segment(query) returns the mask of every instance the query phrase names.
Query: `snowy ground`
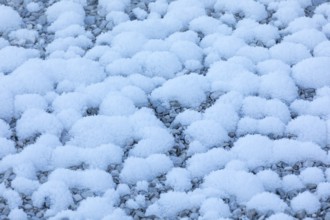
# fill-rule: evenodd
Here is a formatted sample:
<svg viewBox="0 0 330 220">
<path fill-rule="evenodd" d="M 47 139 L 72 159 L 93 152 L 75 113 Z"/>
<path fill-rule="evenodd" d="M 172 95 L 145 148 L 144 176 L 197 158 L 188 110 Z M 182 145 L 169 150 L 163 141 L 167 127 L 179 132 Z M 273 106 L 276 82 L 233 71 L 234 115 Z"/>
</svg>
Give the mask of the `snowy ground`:
<svg viewBox="0 0 330 220">
<path fill-rule="evenodd" d="M 151 219 L 259 219 L 280 220 L 303 219 L 330 219 L 330 3 L 320 0 L 59 0 L 40 1 L 26 0 L 0 0 L 0 219 L 82 219 L 108 220 Z"/>
</svg>

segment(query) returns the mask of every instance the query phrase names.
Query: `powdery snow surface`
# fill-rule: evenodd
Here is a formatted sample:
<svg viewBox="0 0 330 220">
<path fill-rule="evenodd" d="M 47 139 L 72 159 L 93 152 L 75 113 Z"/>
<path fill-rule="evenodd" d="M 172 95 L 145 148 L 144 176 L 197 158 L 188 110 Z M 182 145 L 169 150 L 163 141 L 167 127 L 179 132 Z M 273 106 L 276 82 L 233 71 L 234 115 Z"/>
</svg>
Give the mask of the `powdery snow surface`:
<svg viewBox="0 0 330 220">
<path fill-rule="evenodd" d="M 303 219 L 330 220 L 330 2 L 323 0 L 131 0 L 52 0 L 48 1 L 16 0 L 1 0 L 0 5 L 0 219 L 26 220 L 31 219 L 89 219 L 93 220 L 178 219 L 206 220 L 249 219 L 286 220 Z"/>
</svg>

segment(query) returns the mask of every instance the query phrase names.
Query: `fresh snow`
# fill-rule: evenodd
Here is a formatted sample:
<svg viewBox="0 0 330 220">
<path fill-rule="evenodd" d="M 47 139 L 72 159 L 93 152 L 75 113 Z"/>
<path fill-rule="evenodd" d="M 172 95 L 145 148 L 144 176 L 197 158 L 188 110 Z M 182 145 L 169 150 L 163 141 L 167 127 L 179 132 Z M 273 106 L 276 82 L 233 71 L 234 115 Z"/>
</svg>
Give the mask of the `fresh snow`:
<svg viewBox="0 0 330 220">
<path fill-rule="evenodd" d="M 329 220 L 330 176 L 330 3 L 324 0 L 145 0 L 141 1 L 123 0 L 56 0 L 44 1 L 16 0 L 12 1 L 2 0 L 0 4 L 0 219 L 26 220 L 31 219 L 89 219 L 93 220 L 174 219 L 191 220 L 265 219 L 269 220 L 320 219 Z"/>
</svg>

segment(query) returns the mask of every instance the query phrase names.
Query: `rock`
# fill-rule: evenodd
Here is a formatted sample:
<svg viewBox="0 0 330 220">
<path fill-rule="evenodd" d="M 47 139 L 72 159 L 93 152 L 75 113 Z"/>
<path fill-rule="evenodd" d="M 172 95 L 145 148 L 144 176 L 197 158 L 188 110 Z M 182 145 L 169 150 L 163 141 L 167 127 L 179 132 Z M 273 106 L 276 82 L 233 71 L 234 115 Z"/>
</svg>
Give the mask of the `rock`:
<svg viewBox="0 0 330 220">
<path fill-rule="evenodd" d="M 23 208 L 26 210 L 29 210 L 33 208 L 34 207 L 30 204 L 25 204 Z"/>
<path fill-rule="evenodd" d="M 298 212 L 297 210 L 295 217 L 297 217 L 299 219 L 303 219 L 306 215 L 306 211 L 304 210 L 299 210 Z"/>
<path fill-rule="evenodd" d="M 84 199 L 83 198 L 80 194 L 79 194 L 75 194 L 74 193 L 73 198 L 75 202 L 79 202 Z"/>
<path fill-rule="evenodd" d="M 257 212 L 255 209 L 251 209 L 247 211 L 247 217 L 250 219 L 255 219 L 258 213 Z"/>
<path fill-rule="evenodd" d="M 85 20 L 84 21 L 86 25 L 91 25 L 95 24 L 96 20 L 94 16 L 86 16 Z"/>
</svg>

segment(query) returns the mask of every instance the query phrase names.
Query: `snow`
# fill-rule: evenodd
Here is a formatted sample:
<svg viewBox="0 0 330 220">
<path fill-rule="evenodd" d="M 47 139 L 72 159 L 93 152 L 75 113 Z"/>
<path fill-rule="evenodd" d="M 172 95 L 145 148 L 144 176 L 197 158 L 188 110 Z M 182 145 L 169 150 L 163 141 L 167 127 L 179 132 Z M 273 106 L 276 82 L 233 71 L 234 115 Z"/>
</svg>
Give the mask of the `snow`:
<svg viewBox="0 0 330 220">
<path fill-rule="evenodd" d="M 177 213 L 183 210 L 191 207 L 192 205 L 187 194 L 183 192 L 179 192 L 171 191 L 161 195 L 160 199 L 154 204 L 149 207 L 148 208 L 146 212 L 147 215 L 155 215 L 159 217 L 168 216 L 173 218 Z"/>
<path fill-rule="evenodd" d="M 96 147 L 102 144 L 106 144 L 111 143 L 121 146 L 128 142 L 131 137 L 132 127 L 128 119 L 124 117 L 120 116 L 113 116 L 111 117 L 99 115 L 100 116 L 92 116 L 83 118 L 79 120 L 74 124 L 69 132 L 72 137 L 71 144 L 83 147 Z"/>
<path fill-rule="evenodd" d="M 187 126 L 191 124 L 196 121 L 198 121 L 202 119 L 202 115 L 198 112 L 193 110 L 188 109 L 178 114 L 173 122 L 173 124 L 180 124 L 184 126 Z"/>
<path fill-rule="evenodd" d="M 285 139 L 286 138 L 274 141 L 273 154 L 273 159 L 276 161 L 282 161 L 287 163 L 292 164 L 299 161 L 312 160 L 317 161 L 319 160 L 324 161 L 326 157 L 326 153 L 322 150 L 320 146 L 310 142 L 300 142 L 295 140 Z"/>
<path fill-rule="evenodd" d="M 224 203 L 224 201 L 220 199 L 214 198 L 207 198 L 202 204 L 199 212 L 203 217 L 201 218 L 208 219 L 215 219 L 221 217 L 229 217 L 230 215 L 230 211 L 228 205 Z"/>
<path fill-rule="evenodd" d="M 304 192 L 297 195 L 297 196 L 292 199 L 291 204 L 292 209 L 296 211 L 300 210 L 304 210 L 309 214 L 315 213 L 320 207 L 320 203 L 315 195 L 309 192 Z"/>
<path fill-rule="evenodd" d="M 306 184 L 318 184 L 324 181 L 325 181 L 323 171 L 321 169 L 314 167 L 308 167 L 301 172 L 299 176 L 303 183 Z"/>
<path fill-rule="evenodd" d="M 6 156 L 10 154 L 14 154 L 16 151 L 15 147 L 14 142 L 5 138 L 0 137 L 0 143 L 1 147 L 0 152 L 0 159 L 5 157 Z"/>
<path fill-rule="evenodd" d="M 200 17 L 193 19 L 189 24 L 189 29 L 194 31 L 204 33 L 202 34 L 207 35 L 215 33 L 230 34 L 232 29 L 218 20 L 207 16 L 200 16 Z"/>
<path fill-rule="evenodd" d="M 286 214 L 282 213 L 277 213 L 272 215 L 268 218 L 266 219 L 268 220 L 293 220 L 294 218 Z"/>
<path fill-rule="evenodd" d="M 167 105 L 171 101 L 177 101 L 181 104 L 186 107 L 196 107 L 200 105 L 206 98 L 205 92 L 209 89 L 209 84 L 206 78 L 202 76 L 195 74 L 188 75 L 183 75 L 167 81 L 160 87 L 154 90 L 151 94 L 151 98 L 154 100 L 158 100 L 166 103 Z"/>
<path fill-rule="evenodd" d="M 52 152 L 51 162 L 54 167 L 59 167 L 68 168 L 72 166 L 77 166 L 85 162 L 90 168 L 106 170 L 109 164 L 121 164 L 122 160 L 123 151 L 120 147 L 110 144 L 106 144 L 92 149 L 88 148 L 82 148 L 74 146 L 68 146 L 58 147 Z"/>
<path fill-rule="evenodd" d="M 11 73 L 11 72 L 22 64 L 29 59 L 38 57 L 40 53 L 36 50 L 32 49 L 26 49 L 19 47 L 12 46 L 8 46 L 3 48 L 0 51 L 0 59 L 4 62 L 1 62 L 0 67 L 0 71 L 6 73 Z"/>
<path fill-rule="evenodd" d="M 208 148 L 215 147 L 213 146 L 218 146 L 229 140 L 229 138 L 226 131 L 219 123 L 209 120 L 202 120 L 194 122 L 185 130 L 186 135 L 188 135 L 191 140 L 196 140 Z"/>
<path fill-rule="evenodd" d="M 255 194 L 263 192 L 264 190 L 263 186 L 260 180 L 254 175 L 245 171 L 239 171 L 229 170 L 223 169 L 225 170 L 221 170 L 215 171 L 206 176 L 203 185 L 202 183 L 202 188 L 209 188 L 219 190 L 225 193 L 236 197 L 237 201 L 242 202 L 246 202 L 252 198 Z"/>
<path fill-rule="evenodd" d="M 274 72 L 283 73 L 288 75 L 291 73 L 291 69 L 289 65 L 282 61 L 277 59 L 269 59 L 258 63 L 256 67 L 259 75 L 264 75 L 269 74 Z"/>
<path fill-rule="evenodd" d="M 48 7 L 46 12 L 47 18 L 48 21 L 52 23 L 58 19 L 63 13 L 68 12 L 73 12 L 76 14 L 80 15 L 84 15 L 85 13 L 83 9 L 82 5 L 73 1 L 61 1 L 55 3 L 49 7 Z"/>
<path fill-rule="evenodd" d="M 112 178 L 112 176 L 108 173 L 104 171 L 96 169 L 92 169 L 81 171 L 74 171 L 67 169 L 63 169 L 59 168 L 52 172 L 48 178 L 50 182 L 51 181 L 64 183 L 68 188 L 78 188 L 84 189 L 86 188 L 96 192 L 105 192 L 108 188 L 113 188 L 114 184 Z"/>
<path fill-rule="evenodd" d="M 143 128 L 138 132 L 140 137 L 139 136 L 140 141 L 138 141 L 138 143 L 134 145 L 132 150 L 130 150 L 129 154 L 133 156 L 142 157 L 147 157 L 156 153 L 164 153 L 170 150 L 174 144 L 174 142 L 173 138 L 168 132 L 166 129 L 152 126 L 147 126 Z"/>
<path fill-rule="evenodd" d="M 282 179 L 282 186 L 284 190 L 288 192 L 289 191 L 302 189 L 304 186 L 301 180 L 296 176 L 292 174 L 291 174 L 284 176 Z"/>
<path fill-rule="evenodd" d="M 275 172 L 271 170 L 265 170 L 258 172 L 256 175 L 262 182 L 264 186 L 264 188 L 268 191 L 272 191 L 273 193 L 276 189 L 280 188 L 282 183 L 280 178 L 278 174 Z"/>
<path fill-rule="evenodd" d="M 285 37 L 284 37 L 283 41 L 286 42 L 290 42 L 302 44 L 306 46 L 309 50 L 313 50 L 315 46 L 321 42 L 325 41 L 327 39 L 324 33 L 321 32 L 314 29 L 306 29 L 299 31 Z"/>
<path fill-rule="evenodd" d="M 174 168 L 166 174 L 166 184 L 173 188 L 173 190 L 178 191 L 185 191 L 191 189 L 192 186 L 191 181 L 190 174 L 186 169 L 180 168 Z"/>
<path fill-rule="evenodd" d="M 24 193 L 25 194 L 30 195 L 40 187 L 40 186 L 39 182 L 35 180 L 31 180 L 23 177 L 19 177 L 19 176 L 13 180 L 12 185 L 15 190 L 20 193 Z"/>
<path fill-rule="evenodd" d="M 211 120 L 215 121 L 221 125 L 226 131 L 230 132 L 235 130 L 239 117 L 235 108 L 231 103 L 225 103 L 227 102 L 219 100 L 210 107 L 206 109 L 202 117 L 206 120 Z"/>
<path fill-rule="evenodd" d="M 278 137 L 283 136 L 285 129 L 285 124 L 279 119 L 275 117 L 266 117 L 262 119 L 259 120 L 248 117 L 244 117 L 238 122 L 237 127 L 237 131 L 236 131 L 238 135 L 255 134 L 257 133 L 263 135 L 272 135 L 276 137 Z"/>
<path fill-rule="evenodd" d="M 10 127 L 5 121 L 0 119 L 0 137 L 9 138 L 11 133 L 10 128 Z"/>
<path fill-rule="evenodd" d="M 49 210 L 47 210 L 46 215 L 47 216 L 53 215 L 60 211 L 67 209 L 70 204 L 73 204 L 73 200 L 70 192 L 68 188 L 63 182 L 59 181 L 47 181 L 47 182 L 41 185 L 32 195 L 32 203 L 38 207 L 41 207 L 43 204 L 46 197 L 50 199 L 51 203 L 51 206 Z"/>
<path fill-rule="evenodd" d="M 149 181 L 158 176 L 164 174 L 170 170 L 173 166 L 172 161 L 168 157 L 163 154 L 154 154 L 146 158 L 130 157 L 124 162 L 124 166 L 120 174 L 120 179 L 126 183 L 133 184 L 139 181 L 145 180 Z"/>
<path fill-rule="evenodd" d="M 269 138 L 259 135 L 248 135 L 241 138 L 236 142 L 235 142 L 233 147 L 231 151 L 235 154 L 237 155 L 238 159 L 245 161 L 246 161 L 249 167 L 254 167 L 270 163 L 272 152 L 273 143 L 272 142 Z"/>
<path fill-rule="evenodd" d="M 202 177 L 205 175 L 217 170 L 224 168 L 227 163 L 230 162 L 233 157 L 232 153 L 220 148 L 215 148 L 203 153 L 197 153 L 192 156 L 187 162 L 187 169 L 190 173 L 192 177 Z M 201 164 L 200 161 L 208 161 L 208 163 L 205 163 Z"/>
<path fill-rule="evenodd" d="M 0 15 L 1 13 L 0 20 L 0 33 L 8 32 L 12 30 L 18 29 L 21 25 L 22 23 L 22 19 L 18 13 L 12 8 L 8 6 L 2 5 L 0 5 Z"/>
<path fill-rule="evenodd" d="M 319 198 L 324 199 L 328 198 L 330 195 L 330 183 L 328 182 L 322 182 L 320 183 L 319 183 L 317 187 L 317 191 L 316 192 Z"/>
<path fill-rule="evenodd" d="M 321 42 L 314 47 L 313 53 L 315 57 L 329 57 L 330 55 L 330 43 L 327 39 L 326 41 Z"/>
<path fill-rule="evenodd" d="M 145 70 L 144 75 L 151 77 L 158 76 L 166 78 L 172 78 L 175 74 L 176 73 L 181 70 L 182 66 L 180 62 L 178 57 L 172 52 L 173 53 L 166 51 L 156 51 L 147 55 L 143 63 L 142 64 Z"/>
<path fill-rule="evenodd" d="M 112 93 L 111 93 L 107 95 L 103 101 L 100 106 L 100 113 L 101 115 L 114 116 L 127 116 L 132 114 L 136 111 L 134 103 L 128 98 L 120 94 Z"/>
<path fill-rule="evenodd" d="M 241 12 L 242 12 L 245 17 L 253 19 L 257 21 L 261 21 L 267 17 L 267 13 L 264 6 L 261 3 L 250 0 L 244 1 L 243 5 L 240 1 L 236 0 L 232 1 L 228 0 L 217 0 L 214 6 L 215 10 L 227 12 L 234 14 Z"/>
<path fill-rule="evenodd" d="M 329 68 L 330 62 L 330 58 L 326 57 L 314 57 L 312 58 L 306 59 L 300 62 L 292 68 L 292 75 L 298 86 L 300 86 L 304 88 L 319 88 L 325 86 L 329 86 L 330 84 L 329 78 L 330 79 L 328 70 Z"/>
<path fill-rule="evenodd" d="M 300 60 L 306 59 L 311 57 L 311 55 L 307 47 L 302 44 L 295 43 L 291 42 L 282 42 L 279 44 L 277 44 L 270 48 L 269 50 L 271 58 L 280 60 L 290 65 L 298 64 Z"/>
<path fill-rule="evenodd" d="M 22 139 L 26 139 L 32 136 L 40 134 L 49 134 L 60 135 L 62 131 L 63 127 L 63 126 L 59 120 L 53 115 L 44 111 L 45 110 L 30 108 L 23 113 L 21 118 L 17 121 L 17 130 L 16 130 L 18 138 Z"/>
<path fill-rule="evenodd" d="M 264 213 L 268 211 L 278 212 L 282 212 L 287 208 L 287 204 L 283 201 L 276 195 L 272 193 L 266 192 L 262 192 L 264 193 L 260 193 L 252 197 L 247 203 L 247 208 L 250 209 L 254 209 L 252 208 L 259 210 Z"/>
<path fill-rule="evenodd" d="M 301 116 L 300 116 L 289 122 L 286 128 L 286 133 L 296 136 L 296 139 L 302 141 L 310 141 L 320 145 L 323 146 L 325 145 L 327 141 L 326 136 L 327 138 L 326 127 L 326 123 L 318 117 L 314 116 L 305 115 Z"/>
<path fill-rule="evenodd" d="M 261 119 L 268 116 L 271 117 L 275 117 L 280 119 L 283 123 L 287 123 L 290 119 L 291 118 L 290 113 L 288 108 L 284 103 L 277 99 L 270 99 L 268 100 L 263 98 L 252 96 L 248 96 L 243 100 L 242 109 L 242 113 L 246 116 L 257 119 Z"/>
<path fill-rule="evenodd" d="M 132 56 L 141 49 L 142 45 L 147 41 L 145 37 L 145 36 L 140 33 L 136 32 L 124 32 L 115 36 L 112 41 L 112 49 L 118 52 L 124 57 L 130 57 Z"/>
<path fill-rule="evenodd" d="M 0 196 L 4 198 L 10 209 L 15 209 L 22 205 L 22 200 L 18 193 L 15 191 L 11 189 L 6 188 L 3 182 L 0 186 Z"/>
<path fill-rule="evenodd" d="M 298 94 L 298 90 L 296 86 L 294 81 L 291 77 L 284 73 L 280 72 L 274 72 L 266 75 L 261 76 L 260 79 L 260 83 L 259 92 L 260 96 L 267 98 L 279 99 L 280 100 L 284 102 L 289 103 L 296 99 Z"/>
<path fill-rule="evenodd" d="M 8 217 L 13 220 L 27 220 L 28 218 L 26 213 L 21 209 L 20 209 L 16 208 L 18 209 L 14 209 L 9 213 Z"/>
<path fill-rule="evenodd" d="M 38 36 L 38 32 L 33 30 L 25 29 L 18 29 L 20 30 L 12 31 L 10 32 L 9 37 L 10 39 L 19 45 L 23 45 L 27 43 L 35 43 Z"/>
</svg>

